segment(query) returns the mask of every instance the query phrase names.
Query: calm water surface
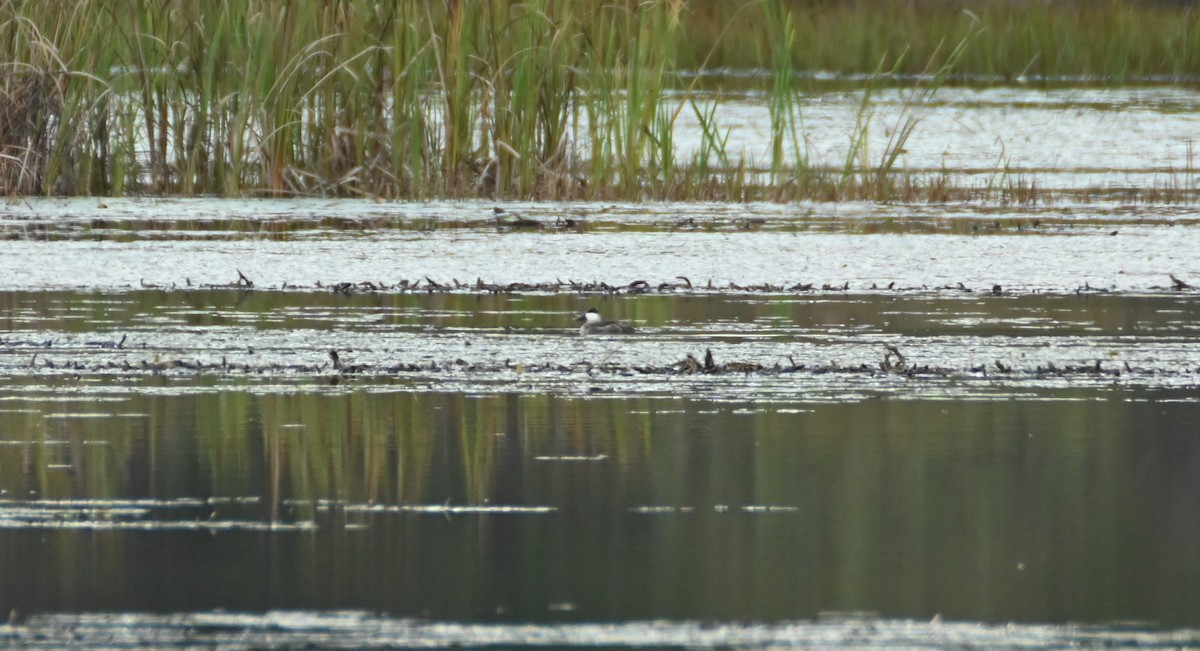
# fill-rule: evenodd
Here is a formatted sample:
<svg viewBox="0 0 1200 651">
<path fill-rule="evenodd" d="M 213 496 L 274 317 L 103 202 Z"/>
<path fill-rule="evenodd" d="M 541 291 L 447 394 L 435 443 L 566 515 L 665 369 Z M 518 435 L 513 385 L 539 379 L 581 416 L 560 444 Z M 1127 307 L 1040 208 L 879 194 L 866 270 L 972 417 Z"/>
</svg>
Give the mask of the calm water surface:
<svg viewBox="0 0 1200 651">
<path fill-rule="evenodd" d="M 1200 626 L 1200 561 L 1194 546 L 1200 531 L 1200 405 L 1181 392 L 1067 392 L 1001 401 L 874 400 L 847 404 L 724 403 L 678 399 L 579 399 L 548 396 L 385 393 L 349 389 L 338 393 L 139 395 L 83 405 L 52 393 L 5 400 L 0 415 L 0 544 L 5 566 L 0 605 L 25 611 L 365 610 L 399 616 L 468 621 L 795 620 L 831 611 L 867 611 L 888 618 L 1101 623 L 1140 619 L 1168 626 Z"/>
</svg>

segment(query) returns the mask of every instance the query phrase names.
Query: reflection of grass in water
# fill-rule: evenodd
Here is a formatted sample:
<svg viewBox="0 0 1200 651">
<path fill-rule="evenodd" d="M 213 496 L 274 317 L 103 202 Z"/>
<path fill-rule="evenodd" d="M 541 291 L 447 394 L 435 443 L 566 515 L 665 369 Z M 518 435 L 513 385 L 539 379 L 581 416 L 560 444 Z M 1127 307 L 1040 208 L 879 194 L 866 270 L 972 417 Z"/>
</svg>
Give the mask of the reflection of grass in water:
<svg viewBox="0 0 1200 651">
<path fill-rule="evenodd" d="M 1150 3 L 993 3 L 985 6 L 891 1 L 820 4 L 791 0 L 690 4 L 675 1 L 558 3 L 542 2 L 343 4 L 302 12 L 283 2 L 205 7 L 145 2 L 72 4 L 73 19 L 65 22 L 54 4 L 15 1 L 0 8 L 0 37 L 11 44 L 9 64 L 0 73 L 5 128 L 0 136 L 0 180 L 6 193 L 320 194 L 411 198 L 481 196 L 515 198 L 783 200 L 805 198 L 954 201 L 970 193 L 946 185 L 946 176 L 909 173 L 899 166 L 919 105 L 954 72 L 1133 75 L 1188 72 L 1192 48 L 1162 46 L 1188 43 L 1193 14 Z M 812 169 L 807 164 L 793 71 L 925 73 L 878 160 L 865 152 L 869 102 L 840 170 Z M 727 133 L 716 119 L 720 98 L 699 105 L 689 89 L 671 96 L 666 87 L 675 70 L 699 71 L 732 64 L 770 70 L 771 161 L 748 161 L 726 150 Z M 701 148 L 691 160 L 680 160 L 674 129 L 682 110 L 694 112 L 701 125 Z"/>
<path fill-rule="evenodd" d="M 497 470 L 502 463 L 538 463 L 536 455 L 596 457 L 609 464 L 627 464 L 645 457 L 646 411 L 620 401 L 577 401 L 542 395 L 472 397 L 461 394 L 409 393 L 386 395 L 357 391 L 330 395 L 312 392 L 258 396 L 247 392 L 226 392 L 167 399 L 134 399 L 148 409 L 146 418 L 67 419 L 53 423 L 55 430 L 41 434 L 42 413 L 0 415 L 7 427 L 33 426 L 21 434 L 30 444 L 0 446 L 0 486 L 7 499 L 109 499 L 152 495 L 166 498 L 259 497 L 267 519 L 295 520 L 287 501 L 330 500 L 336 503 L 495 505 L 531 505 L 529 490 L 545 501 L 546 487 L 509 485 Z M 104 411 L 129 409 L 126 402 L 104 407 Z M 43 440 L 63 440 L 61 445 L 44 445 Z M 569 477 L 551 477 L 549 481 L 569 481 Z"/>
</svg>

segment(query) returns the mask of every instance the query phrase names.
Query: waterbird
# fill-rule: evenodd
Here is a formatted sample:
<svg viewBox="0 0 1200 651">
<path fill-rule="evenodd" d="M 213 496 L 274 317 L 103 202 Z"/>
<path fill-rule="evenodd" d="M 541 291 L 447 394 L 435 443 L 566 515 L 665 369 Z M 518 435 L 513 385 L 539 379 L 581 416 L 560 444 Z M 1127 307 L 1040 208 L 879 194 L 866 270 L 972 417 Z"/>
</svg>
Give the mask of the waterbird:
<svg viewBox="0 0 1200 651">
<path fill-rule="evenodd" d="M 635 332 L 634 328 L 627 323 L 603 319 L 597 309 L 592 308 L 577 317 L 575 321 L 584 323 L 579 329 L 580 335 L 607 334 L 630 334 Z"/>
</svg>

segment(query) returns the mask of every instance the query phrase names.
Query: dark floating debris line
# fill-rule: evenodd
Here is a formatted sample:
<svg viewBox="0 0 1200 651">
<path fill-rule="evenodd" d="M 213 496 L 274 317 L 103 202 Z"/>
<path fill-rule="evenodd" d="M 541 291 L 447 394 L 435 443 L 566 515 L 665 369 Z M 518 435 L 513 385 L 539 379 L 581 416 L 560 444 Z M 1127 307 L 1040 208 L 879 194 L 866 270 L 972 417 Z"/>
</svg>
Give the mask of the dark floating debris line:
<svg viewBox="0 0 1200 651">
<path fill-rule="evenodd" d="M 409 374 L 483 374 L 514 373 L 520 375 L 534 375 L 546 373 L 624 376 L 712 376 L 731 375 L 772 377 L 803 374 L 812 375 L 840 374 L 876 377 L 899 376 L 914 379 L 960 377 L 989 378 L 1102 377 L 1119 378 L 1126 374 L 1167 377 L 1200 375 L 1200 368 L 1158 369 L 1135 369 L 1127 363 L 1105 365 L 1100 359 L 1091 364 L 1055 364 L 1051 362 L 1033 367 L 1017 368 L 998 360 L 964 368 L 912 363 L 894 346 L 887 345 L 879 364 L 858 363 L 854 365 L 801 363 L 789 356 L 788 363 L 766 364 L 742 361 L 717 362 L 710 348 L 701 359 L 690 353 L 680 360 L 667 364 L 626 364 L 614 362 L 533 363 L 513 361 L 473 363 L 462 359 L 440 362 L 434 360 L 380 365 L 345 362 L 334 350 L 329 352 L 330 361 L 317 364 L 264 364 L 230 363 L 225 359 L 208 363 L 188 359 L 95 362 L 55 361 L 42 354 L 29 360 L 26 365 L 14 364 L 9 368 L 103 374 L 115 372 L 133 375 L 146 374 L 189 373 L 213 375 L 314 376 L 337 379 L 357 377 L 376 378 Z"/>
<path fill-rule="evenodd" d="M 850 291 L 850 283 L 817 285 L 813 283 L 804 283 L 716 284 L 710 279 L 703 285 L 694 284 L 688 277 L 676 276 L 677 282 L 661 282 L 656 285 L 641 279 L 624 284 L 612 284 L 602 281 L 573 281 L 491 283 L 478 278 L 473 282 L 466 282 L 456 279 L 444 282 L 427 277 L 414 280 L 404 279 L 392 284 L 379 281 L 370 281 L 323 283 L 319 281 L 312 287 L 285 282 L 278 288 L 284 290 L 326 290 L 345 295 L 375 292 L 420 293 L 510 294 L 525 293 L 595 293 L 613 295 L 659 294 L 688 292 L 701 293 L 726 292 L 747 292 L 780 293 L 822 291 Z M 246 288 L 238 284 L 211 284 L 200 286 L 209 289 Z M 929 287 L 911 287 L 911 291 L 929 290 Z"/>
<path fill-rule="evenodd" d="M 513 294 L 528 293 L 554 294 L 560 293 L 619 295 L 740 292 L 782 294 L 820 292 L 949 292 L 998 296 L 1027 294 L 1054 294 L 1059 293 L 1096 294 L 1119 293 L 1116 288 L 1092 286 L 1087 280 L 1073 289 L 1049 289 L 1017 290 L 998 284 L 974 288 L 962 282 L 938 285 L 900 286 L 894 281 L 883 284 L 876 282 L 854 286 L 848 281 L 837 283 L 798 282 L 743 284 L 731 282 L 723 284 L 714 283 L 710 277 L 705 284 L 695 283 L 687 276 L 676 276 L 673 282 L 652 283 L 643 279 L 637 279 L 625 284 L 613 284 L 603 281 L 554 280 L 556 281 L 495 283 L 478 278 L 474 282 L 455 279 L 440 281 L 428 276 L 414 280 L 403 279 L 393 283 L 376 280 L 317 282 L 311 286 L 284 281 L 277 287 L 260 288 L 238 269 L 237 280 L 227 283 L 194 284 L 189 277 L 184 285 L 159 285 L 142 281 L 139 288 L 168 290 L 181 289 L 235 289 L 245 291 L 329 291 L 345 295 L 376 292 L 409 293 Z M 1200 292 L 1200 286 L 1193 285 L 1169 273 L 1170 284 L 1150 289 L 1173 292 Z M 1146 293 L 1145 289 L 1135 293 Z"/>
</svg>

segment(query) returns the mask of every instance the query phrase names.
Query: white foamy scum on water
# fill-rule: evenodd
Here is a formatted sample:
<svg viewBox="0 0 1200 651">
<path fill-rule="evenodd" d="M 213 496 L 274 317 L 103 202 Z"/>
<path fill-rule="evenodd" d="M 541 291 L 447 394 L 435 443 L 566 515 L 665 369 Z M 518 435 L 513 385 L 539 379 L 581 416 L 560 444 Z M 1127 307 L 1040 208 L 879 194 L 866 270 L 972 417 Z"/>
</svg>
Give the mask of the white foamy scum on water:
<svg viewBox="0 0 1200 651">
<path fill-rule="evenodd" d="M 816 283 L 867 292 L 872 286 L 935 287 L 958 284 L 984 291 L 997 284 L 1023 291 L 1073 291 L 1079 287 L 1124 291 L 1156 291 L 1171 287 L 1170 276 L 1200 280 L 1200 229 L 1163 217 L 1153 221 L 1109 216 L 1099 225 L 1087 223 L 1031 233 L 1013 230 L 989 235 L 948 233 L 866 233 L 809 229 L 807 221 L 887 220 L 886 211 L 904 220 L 904 206 L 855 210 L 858 206 L 748 206 L 742 219 L 755 219 L 756 230 L 746 230 L 705 205 L 679 204 L 666 207 L 672 220 L 682 215 L 709 226 L 686 230 L 662 227 L 638 232 L 582 232 L 547 229 L 518 233 L 499 233 L 489 225 L 428 231 L 393 229 L 369 233 L 324 232 L 278 240 L 231 236 L 227 239 L 190 239 L 177 231 L 135 232 L 133 241 L 74 239 L 39 240 L 17 239 L 0 242 L 0 289 L 56 288 L 126 290 L 151 286 L 169 289 L 236 283 L 239 271 L 262 289 L 368 281 L 389 286 L 405 281 L 532 283 L 563 281 L 600 282 L 621 286 L 640 279 L 654 285 L 686 277 L 698 285 Z M 1038 221 L 1037 213 L 1009 214 L 1005 220 Z M 455 204 L 458 210 L 484 212 L 479 204 Z M 996 216 L 981 214 L 971 218 L 989 227 Z M 398 221 L 409 207 L 393 205 Z"/>
<path fill-rule="evenodd" d="M 1029 625 L 887 619 L 865 616 L 833 616 L 812 620 L 772 623 L 746 623 L 675 621 L 646 621 L 599 623 L 508 623 L 482 624 L 390 618 L 357 611 L 274 611 L 260 614 L 215 611 L 171 614 L 127 613 L 36 614 L 16 624 L 0 625 L 0 643 L 37 649 L 64 646 L 75 648 L 212 648 L 216 649 L 295 648 L 337 649 L 375 647 L 435 648 L 489 648 L 493 647 L 570 648 L 608 647 L 721 649 L 843 647 L 862 649 L 955 649 L 994 648 L 1038 650 L 1080 646 L 1116 649 L 1175 648 L 1200 645 L 1200 630 L 1160 630 L 1135 626 Z"/>
</svg>

